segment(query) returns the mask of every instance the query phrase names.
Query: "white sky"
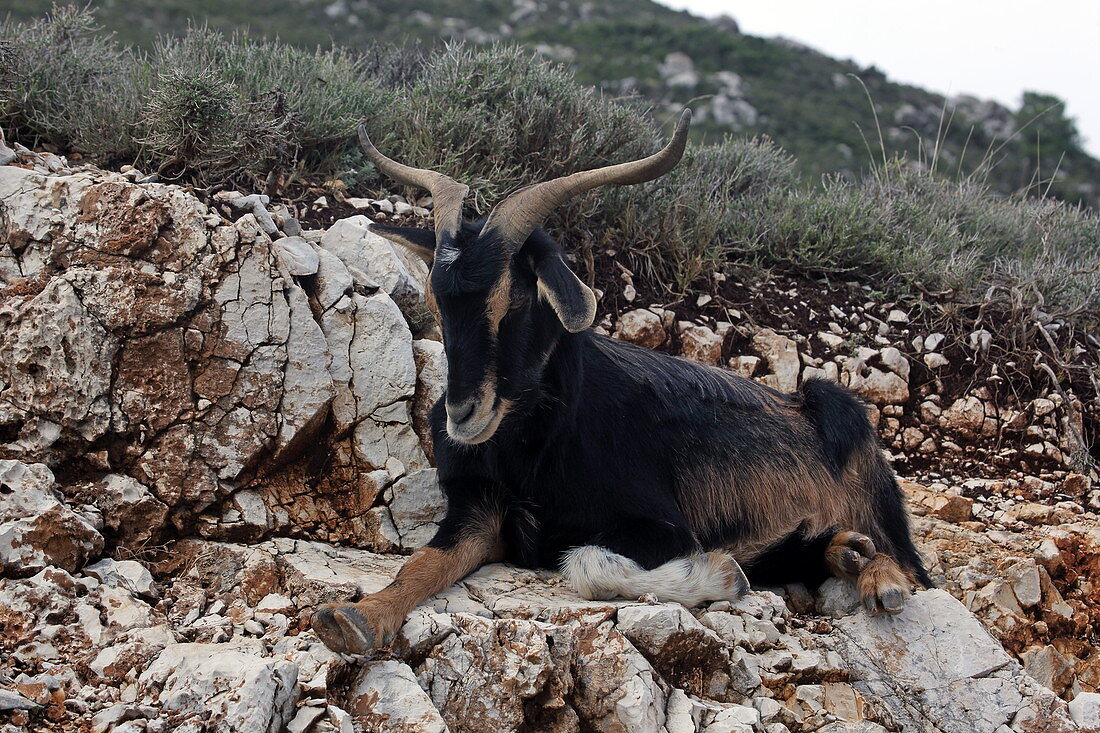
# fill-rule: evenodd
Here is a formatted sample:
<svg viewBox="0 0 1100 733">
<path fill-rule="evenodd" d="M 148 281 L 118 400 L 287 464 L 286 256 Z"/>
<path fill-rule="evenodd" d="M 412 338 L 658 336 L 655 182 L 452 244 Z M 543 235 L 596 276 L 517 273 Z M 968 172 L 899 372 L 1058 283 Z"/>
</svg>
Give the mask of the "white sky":
<svg viewBox="0 0 1100 733">
<path fill-rule="evenodd" d="M 924 0 L 917 2 L 882 0 L 658 0 L 666 5 L 709 17 L 725 13 L 736 19 L 743 33 L 762 36 L 781 35 L 804 43 L 833 57 L 851 59 L 863 66 L 874 65 L 892 79 L 951 95 L 966 93 L 997 100 L 1015 110 L 1025 89 L 1055 94 L 1067 102 L 1067 114 L 1075 119 L 1089 152 L 1100 157 L 1100 0 Z"/>
</svg>

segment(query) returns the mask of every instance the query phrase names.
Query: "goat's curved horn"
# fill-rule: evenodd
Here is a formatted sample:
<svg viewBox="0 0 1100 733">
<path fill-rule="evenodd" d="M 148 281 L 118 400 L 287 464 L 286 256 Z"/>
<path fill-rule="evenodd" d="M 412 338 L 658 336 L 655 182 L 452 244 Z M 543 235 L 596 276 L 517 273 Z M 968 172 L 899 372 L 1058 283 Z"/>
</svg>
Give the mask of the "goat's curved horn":
<svg viewBox="0 0 1100 733">
<path fill-rule="evenodd" d="M 671 141 L 660 151 L 643 159 L 576 173 L 549 181 L 524 187 L 509 196 L 494 208 L 484 224 L 483 232 L 494 230 L 513 249 L 519 248 L 534 229 L 538 227 L 554 209 L 575 196 L 601 186 L 611 184 L 621 185 L 643 183 L 664 175 L 678 163 L 684 151 L 691 118 L 691 109 L 685 109 L 681 115 Z"/>
<path fill-rule="evenodd" d="M 428 190 L 433 197 L 436 243 L 442 243 L 444 235 L 456 236 L 461 226 L 463 202 L 469 191 L 468 187 L 443 174 L 425 169 L 414 168 L 397 162 L 381 154 L 370 140 L 363 125 L 358 128 L 359 142 L 365 155 L 382 173 L 399 182 Z"/>
</svg>

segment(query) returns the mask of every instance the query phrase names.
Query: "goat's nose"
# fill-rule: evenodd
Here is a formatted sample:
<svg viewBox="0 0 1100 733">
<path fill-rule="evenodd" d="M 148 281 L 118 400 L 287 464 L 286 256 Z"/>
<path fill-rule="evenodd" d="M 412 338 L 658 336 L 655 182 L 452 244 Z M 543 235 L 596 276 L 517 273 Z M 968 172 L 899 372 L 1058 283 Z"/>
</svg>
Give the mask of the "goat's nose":
<svg viewBox="0 0 1100 733">
<path fill-rule="evenodd" d="M 447 402 L 446 409 L 449 417 L 454 424 L 460 424 L 469 418 L 473 413 L 476 407 L 476 400 L 470 399 L 458 405 L 453 405 Z"/>
</svg>

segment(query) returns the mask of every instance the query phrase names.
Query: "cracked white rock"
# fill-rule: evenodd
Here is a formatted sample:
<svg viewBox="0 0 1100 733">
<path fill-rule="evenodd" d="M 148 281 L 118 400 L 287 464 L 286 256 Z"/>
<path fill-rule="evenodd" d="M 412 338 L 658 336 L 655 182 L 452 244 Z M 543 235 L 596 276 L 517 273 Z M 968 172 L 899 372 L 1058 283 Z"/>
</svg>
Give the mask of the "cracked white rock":
<svg viewBox="0 0 1100 733">
<path fill-rule="evenodd" d="M 38 454 L 66 434 L 90 442 L 102 436 L 110 425 L 109 393 L 111 386 L 112 360 L 117 349 L 117 341 L 85 309 L 72 285 L 63 279 L 52 279 L 37 295 L 9 297 L 0 306 L 0 329 L 5 334 L 0 346 L 0 425 L 15 424 L 24 426 L 15 444 L 27 453 Z"/>
<path fill-rule="evenodd" d="M 216 721 L 218 729 L 235 733 L 278 733 L 293 719 L 298 698 L 298 668 L 293 662 L 260 656 L 261 645 L 240 649 L 225 645 L 188 643 L 168 646 L 139 677 L 139 684 L 144 694 L 154 696 L 166 712 L 174 713 L 178 721 Z"/>
<path fill-rule="evenodd" d="M 315 275 L 318 271 L 319 265 L 319 257 L 317 252 L 310 243 L 300 236 L 288 236 L 276 240 L 274 244 L 280 263 L 290 275 L 299 276 Z"/>
<path fill-rule="evenodd" d="M 85 567 L 83 573 L 95 576 L 103 584 L 114 586 L 119 586 L 130 592 L 140 596 L 151 597 L 155 595 L 154 581 L 151 572 L 138 562 L 131 560 L 116 561 L 110 558 L 105 558 Z"/>
<path fill-rule="evenodd" d="M 838 637 L 838 650 L 859 676 L 856 688 L 883 701 L 900 725 L 919 729 L 929 723 L 945 730 L 994 730 L 1011 722 L 1016 714 L 1033 704 L 1044 704 L 1050 723 L 1065 717 L 1065 706 L 1053 693 L 1034 682 L 967 609 L 943 590 L 921 591 L 910 598 L 901 614 L 891 617 L 872 617 L 858 613 L 835 622 Z"/>
<path fill-rule="evenodd" d="M 429 654 L 418 672 L 418 680 L 450 726 L 467 730 L 488 733 L 518 729 L 524 720 L 524 701 L 537 695 L 549 680 L 553 664 L 545 630 L 538 623 L 515 619 L 491 620 L 459 613 L 455 618 L 456 634 L 450 636 Z"/>
<path fill-rule="evenodd" d="M 71 510 L 56 491 L 52 472 L 43 464 L 26 464 L 11 460 L 0 460 L 0 572 L 15 575 L 30 575 L 51 565 L 73 572 L 102 551 L 105 542 L 96 528 L 83 516 Z"/>
<path fill-rule="evenodd" d="M 442 518 L 446 509 L 446 501 L 438 484 L 435 468 L 429 468 L 418 471 L 397 481 L 388 491 L 393 495 L 387 509 L 397 536 L 388 538 L 395 544 L 407 549 L 415 549 L 426 545 L 438 529 L 438 523 Z"/>
<path fill-rule="evenodd" d="M 370 663 L 363 668 L 351 691 L 348 711 L 361 730 L 398 730 L 408 733 L 445 733 L 449 729 L 427 693 L 420 687 L 412 670 L 407 664 L 396 660 L 384 660 Z"/>
<path fill-rule="evenodd" d="M 322 237 L 320 246 L 338 256 L 349 269 L 358 269 L 373 283 L 377 283 L 385 293 L 402 306 L 411 305 L 423 300 L 424 292 L 423 282 L 426 270 L 417 277 L 400 257 L 390 242 L 369 230 L 371 222 L 366 216 L 358 215 L 334 222 Z"/>
</svg>

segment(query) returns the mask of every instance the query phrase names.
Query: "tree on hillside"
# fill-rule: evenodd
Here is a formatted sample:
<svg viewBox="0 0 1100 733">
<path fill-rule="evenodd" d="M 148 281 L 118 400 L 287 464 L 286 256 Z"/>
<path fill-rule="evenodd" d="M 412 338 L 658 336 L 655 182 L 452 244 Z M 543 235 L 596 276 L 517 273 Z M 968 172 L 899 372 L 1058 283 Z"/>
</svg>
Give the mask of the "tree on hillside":
<svg viewBox="0 0 1100 733">
<path fill-rule="evenodd" d="M 1020 143 L 1021 161 L 1029 178 L 1036 168 L 1040 169 L 1040 179 L 1052 175 L 1063 156 L 1072 157 L 1081 151 L 1081 141 L 1075 120 L 1067 116 L 1064 101 L 1055 95 L 1031 91 L 1024 91 L 1021 104 L 1015 115 L 1016 126 L 1020 131 Z M 1029 181 L 1021 181 L 1026 185 Z"/>
</svg>

